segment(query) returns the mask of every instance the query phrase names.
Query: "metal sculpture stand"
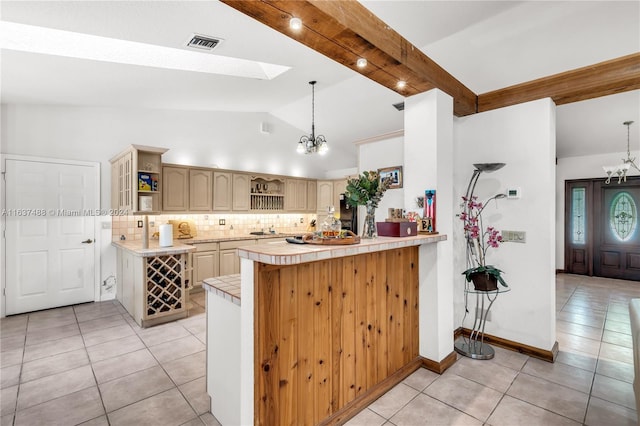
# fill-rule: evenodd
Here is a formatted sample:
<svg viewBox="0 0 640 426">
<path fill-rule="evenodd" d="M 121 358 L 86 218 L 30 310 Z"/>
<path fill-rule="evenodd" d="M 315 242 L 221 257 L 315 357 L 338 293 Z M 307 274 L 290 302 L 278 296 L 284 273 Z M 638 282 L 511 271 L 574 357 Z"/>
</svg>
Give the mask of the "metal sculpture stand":
<svg viewBox="0 0 640 426">
<path fill-rule="evenodd" d="M 463 337 L 455 342 L 454 346 L 454 350 L 462 355 L 475 359 L 485 360 L 492 359 L 495 354 L 494 349 L 488 344 L 484 342 L 484 331 L 487 319 L 492 305 L 497 298 L 499 293 L 506 292 L 511 289 L 487 291 L 478 291 L 470 289 L 465 289 L 465 310 L 467 305 L 466 300 L 469 294 L 476 294 L 476 313 L 473 326 L 469 338 Z M 485 312 L 485 299 L 489 302 Z M 480 307 L 480 316 L 476 315 Z"/>
</svg>

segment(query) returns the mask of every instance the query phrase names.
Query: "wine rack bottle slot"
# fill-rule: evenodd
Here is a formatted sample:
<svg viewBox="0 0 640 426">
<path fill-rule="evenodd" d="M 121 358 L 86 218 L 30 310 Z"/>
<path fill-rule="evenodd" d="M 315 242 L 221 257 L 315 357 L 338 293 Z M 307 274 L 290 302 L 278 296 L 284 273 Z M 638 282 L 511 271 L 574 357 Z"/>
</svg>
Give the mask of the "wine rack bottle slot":
<svg viewBox="0 0 640 426">
<path fill-rule="evenodd" d="M 165 315 L 173 313 L 183 310 L 184 303 L 183 282 L 182 276 L 183 266 L 183 258 L 179 255 L 167 255 L 165 256 L 158 256 L 147 259 L 147 310 L 146 308 L 147 317 L 151 318 L 157 315 Z"/>
</svg>

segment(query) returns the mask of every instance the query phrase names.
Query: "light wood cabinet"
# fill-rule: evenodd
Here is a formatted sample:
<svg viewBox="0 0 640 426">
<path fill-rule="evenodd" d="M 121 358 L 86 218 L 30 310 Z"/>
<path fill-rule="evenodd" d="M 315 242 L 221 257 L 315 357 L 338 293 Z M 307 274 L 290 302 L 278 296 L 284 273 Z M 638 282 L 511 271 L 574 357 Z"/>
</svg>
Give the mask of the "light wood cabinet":
<svg viewBox="0 0 640 426">
<path fill-rule="evenodd" d="M 117 269 L 116 286 L 116 296 L 118 300 L 139 326 L 146 327 L 186 317 L 187 313 L 186 305 L 185 268 L 187 253 L 182 253 L 154 255 L 146 257 L 134 254 L 128 250 L 118 248 L 116 252 Z"/>
<path fill-rule="evenodd" d="M 189 169 L 187 168 L 172 166 L 163 166 L 162 171 L 163 180 L 164 180 L 162 195 L 162 211 L 187 211 L 189 207 Z"/>
<path fill-rule="evenodd" d="M 346 192 L 347 179 L 343 179 L 341 180 L 337 180 L 333 181 L 333 202 L 337 212 L 340 208 L 340 196 Z"/>
<path fill-rule="evenodd" d="M 237 253 L 237 248 L 256 244 L 257 240 L 239 240 L 235 241 L 226 241 L 220 242 L 220 254 L 219 258 L 220 266 L 219 275 L 222 276 L 240 273 L 240 259 Z"/>
<path fill-rule="evenodd" d="M 220 276 L 219 261 L 219 250 L 206 250 L 201 252 L 197 250 L 193 255 L 193 271 L 192 271 L 193 287 L 200 288 L 204 279 Z"/>
<path fill-rule="evenodd" d="M 211 170 L 197 169 L 189 169 L 189 211 L 212 211 L 213 189 L 213 173 Z"/>
<path fill-rule="evenodd" d="M 259 175 L 261 176 L 251 176 L 250 187 L 250 209 L 257 211 L 281 211 L 286 209 L 285 202 L 286 183 L 285 178 Z"/>
<path fill-rule="evenodd" d="M 246 174 L 233 173 L 232 194 L 232 211 L 248 211 L 250 207 L 250 190 L 251 180 L 250 175 Z"/>
<path fill-rule="evenodd" d="M 240 260 L 236 253 L 236 249 L 232 249 L 228 250 L 220 250 L 220 276 L 235 274 L 240 273 Z"/>
<path fill-rule="evenodd" d="M 232 192 L 233 184 L 231 172 L 214 172 L 213 181 L 213 211 L 232 211 Z"/>
<path fill-rule="evenodd" d="M 326 214 L 329 206 L 335 206 L 335 203 L 333 195 L 334 186 L 333 181 L 317 181 L 317 200 L 316 207 L 318 214 Z"/>
<path fill-rule="evenodd" d="M 307 182 L 307 211 L 313 213 L 317 210 L 317 180 L 311 180 Z"/>
<path fill-rule="evenodd" d="M 139 145 L 132 145 L 111 159 L 111 208 L 126 211 L 132 214 L 140 213 L 142 209 L 139 197 L 145 196 L 151 197 L 151 212 L 159 212 L 162 206 L 161 201 L 161 155 L 168 150 L 161 148 L 148 147 Z"/>
<path fill-rule="evenodd" d="M 302 212 L 307 211 L 307 199 L 308 191 L 307 180 L 291 178 L 293 179 L 285 179 L 285 198 L 284 202 L 285 210 L 290 211 Z"/>
</svg>

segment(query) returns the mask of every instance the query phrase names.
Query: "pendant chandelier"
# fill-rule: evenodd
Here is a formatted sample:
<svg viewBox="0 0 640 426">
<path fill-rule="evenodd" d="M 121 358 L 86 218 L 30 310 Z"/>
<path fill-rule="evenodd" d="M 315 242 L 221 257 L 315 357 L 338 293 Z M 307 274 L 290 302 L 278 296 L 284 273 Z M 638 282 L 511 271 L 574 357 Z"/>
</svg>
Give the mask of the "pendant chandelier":
<svg viewBox="0 0 640 426">
<path fill-rule="evenodd" d="M 618 176 L 618 183 L 625 181 L 626 183 L 626 177 L 628 170 L 632 167 L 640 172 L 640 168 L 635 162 L 635 157 L 631 157 L 630 150 L 630 125 L 635 121 L 625 121 L 623 124 L 627 126 L 627 159 L 622 159 L 622 163 L 616 166 L 602 166 L 607 176 L 606 184 L 610 183 L 613 176 Z"/>
<path fill-rule="evenodd" d="M 312 118 L 311 135 L 309 136 L 305 135 L 301 137 L 297 147 L 297 152 L 301 154 L 306 154 L 317 153 L 324 156 L 328 150 L 328 146 L 325 137 L 322 135 L 315 136 L 314 111 L 314 106 L 315 102 L 314 97 L 314 86 L 317 81 L 310 81 L 309 83 L 312 87 Z"/>
</svg>

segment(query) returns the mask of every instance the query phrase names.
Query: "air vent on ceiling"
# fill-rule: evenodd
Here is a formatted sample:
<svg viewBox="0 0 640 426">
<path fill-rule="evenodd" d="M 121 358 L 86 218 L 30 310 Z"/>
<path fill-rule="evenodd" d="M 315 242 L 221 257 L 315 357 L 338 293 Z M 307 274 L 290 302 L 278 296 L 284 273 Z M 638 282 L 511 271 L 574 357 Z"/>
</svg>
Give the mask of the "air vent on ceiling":
<svg viewBox="0 0 640 426">
<path fill-rule="evenodd" d="M 398 102 L 400 103 L 392 104 L 398 111 L 403 111 L 404 109 L 404 102 Z"/>
<path fill-rule="evenodd" d="M 187 44 L 188 47 L 197 49 L 202 50 L 206 50 L 210 51 L 214 49 L 218 44 L 222 42 L 222 39 L 217 38 L 209 36 L 205 36 L 197 34 L 193 34 L 193 35 Z"/>
</svg>

